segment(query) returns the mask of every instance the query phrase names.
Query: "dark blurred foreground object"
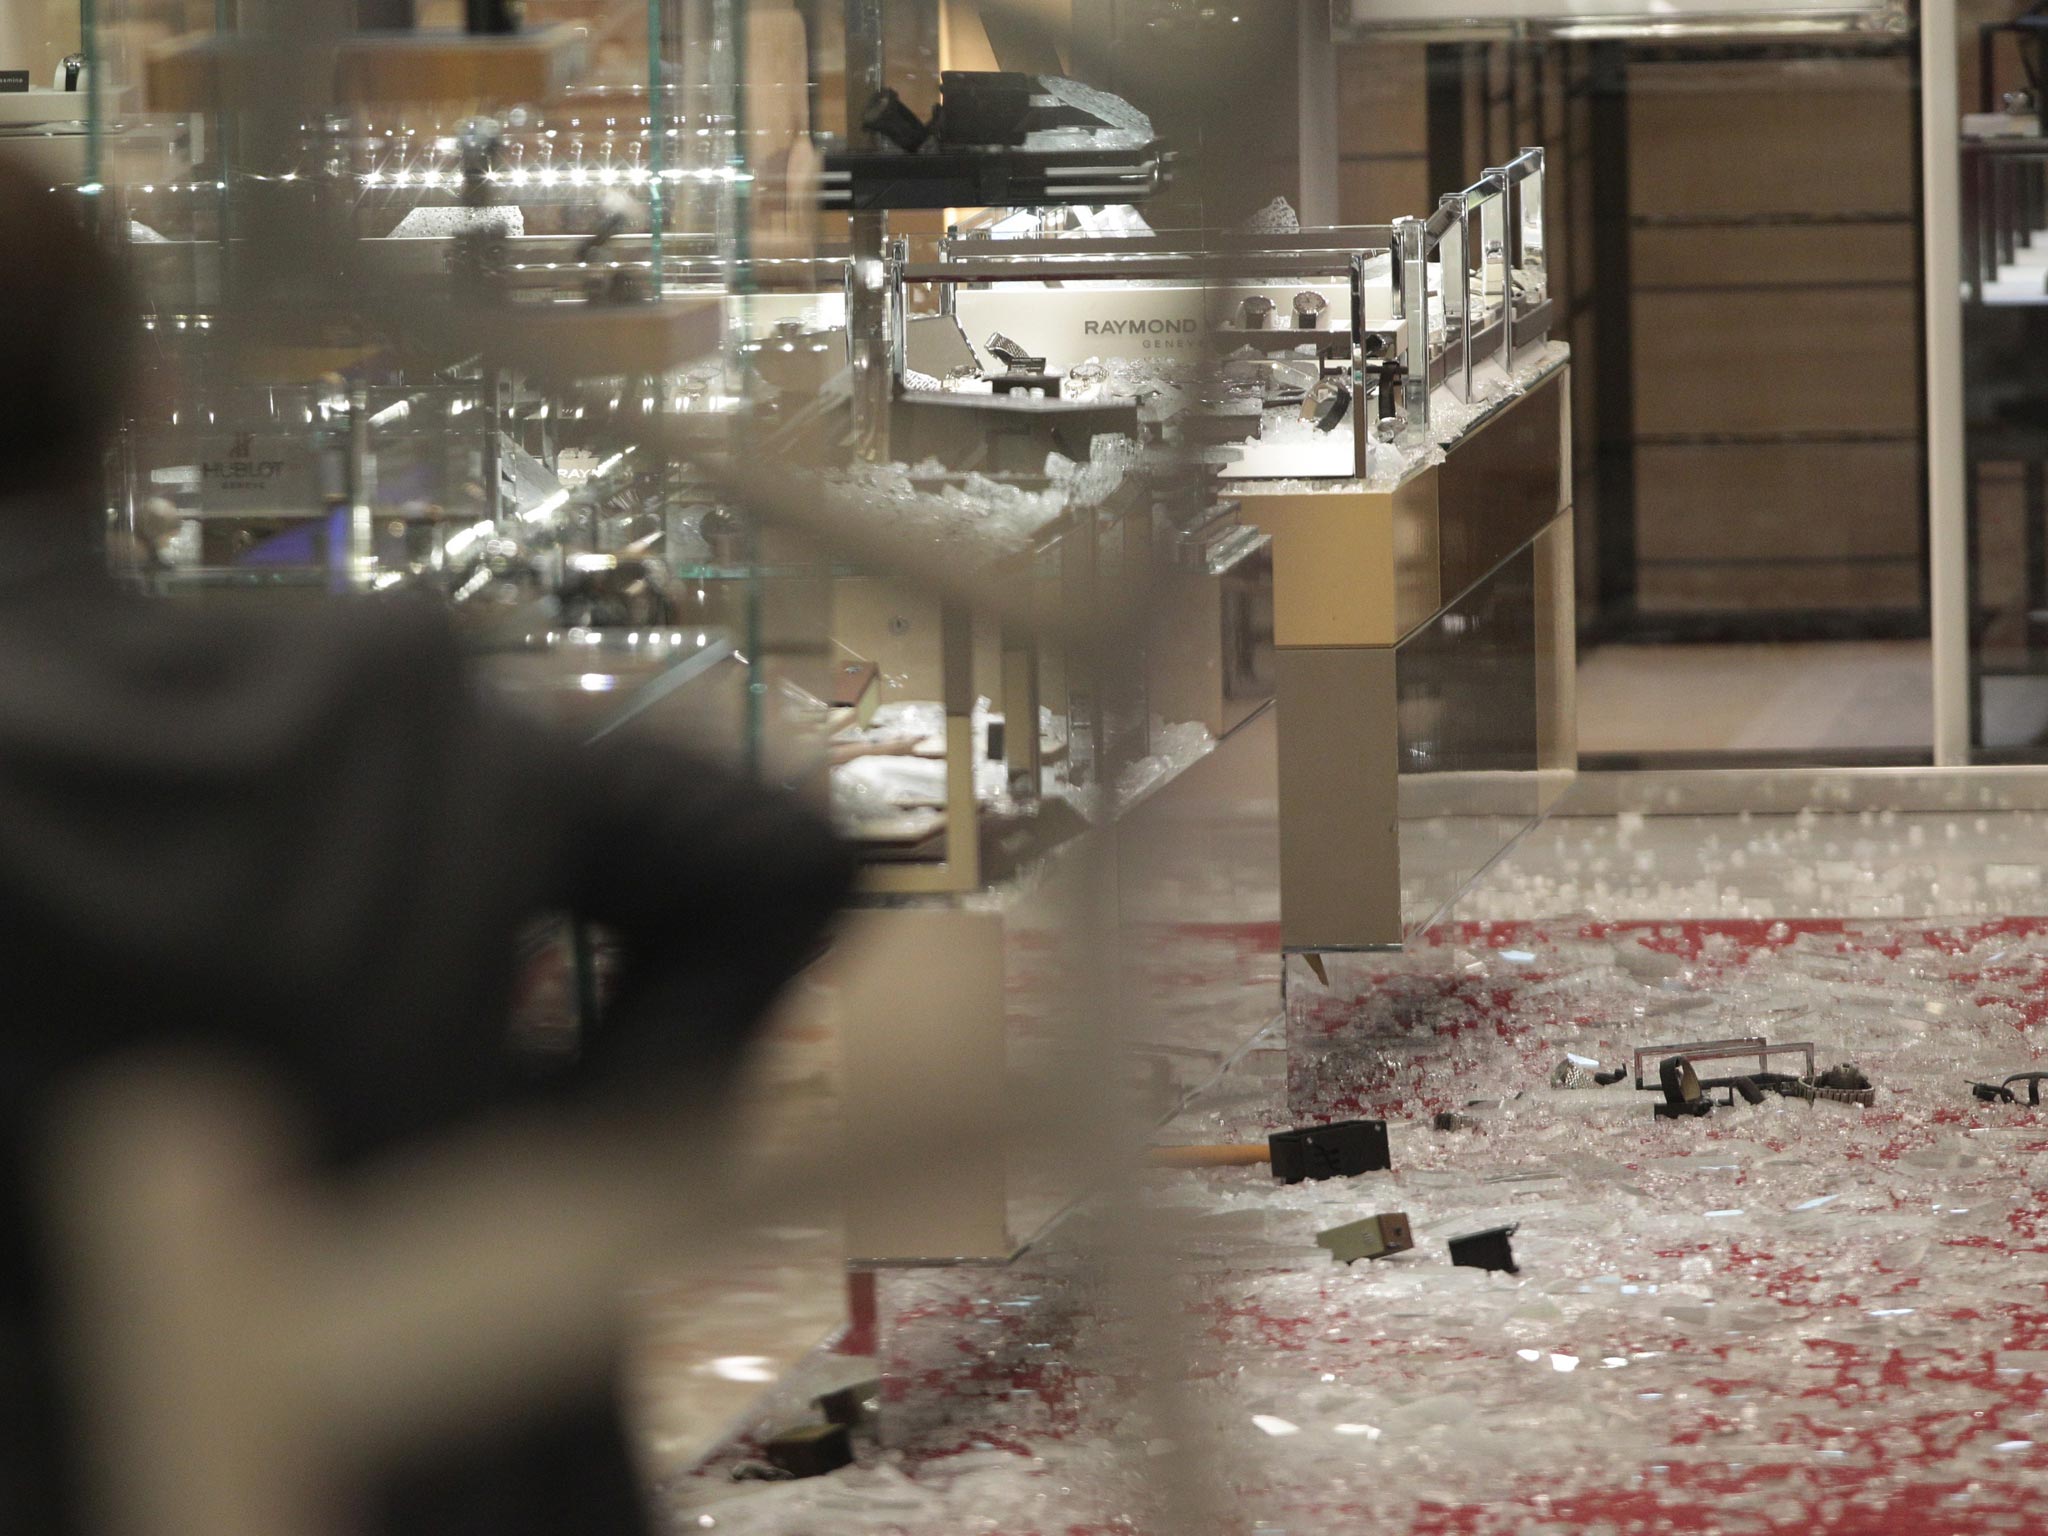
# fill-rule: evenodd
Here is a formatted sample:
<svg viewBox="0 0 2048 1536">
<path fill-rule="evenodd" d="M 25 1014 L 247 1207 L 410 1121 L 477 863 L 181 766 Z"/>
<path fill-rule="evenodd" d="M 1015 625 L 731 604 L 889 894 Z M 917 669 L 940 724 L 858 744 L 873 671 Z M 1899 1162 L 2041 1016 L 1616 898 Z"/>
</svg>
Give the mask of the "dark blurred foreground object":
<svg viewBox="0 0 2048 1536">
<path fill-rule="evenodd" d="M 784 797 L 645 741 L 580 748 L 499 707 L 472 683 L 439 610 L 396 603 L 339 603 L 304 614 L 193 612 L 126 595 L 104 573 L 101 463 L 123 407 L 137 318 L 119 275 L 60 204 L 1 167 L 0 174 L 0 639 L 0 956 L 10 995 L 0 1038 L 0 1532 L 63 1536 L 83 1528 L 51 1330 L 53 1306 L 31 1195 L 48 1106 L 88 1073 L 132 1052 L 190 1045 L 252 1064 L 285 1087 L 324 1167 L 345 1170 L 477 1121 L 532 1091 L 513 1066 L 507 1028 L 518 938 L 537 914 L 566 912 L 611 930 L 623 960 L 612 1003 L 562 1091 L 623 1108 L 716 1093 L 776 992 L 812 953 L 851 880 L 851 861 L 822 824 Z M 595 1383 L 586 1398 L 404 1470 L 346 1525 L 364 1536 L 606 1536 L 648 1530 L 611 1385 Z"/>
<path fill-rule="evenodd" d="M 504 35 L 520 32 L 524 8 L 523 0 L 465 0 L 465 31 L 478 35 Z M 416 24 L 416 0 L 355 0 L 358 29 L 366 31 L 413 30 Z"/>
<path fill-rule="evenodd" d="M 519 31 L 524 7 L 523 0 L 466 0 L 465 12 L 466 30 L 472 34 L 493 35 L 513 34 Z"/>
<path fill-rule="evenodd" d="M 1981 25 L 1979 34 L 1980 66 L 1983 96 L 1981 109 L 1988 113 L 1993 109 L 1992 97 L 1998 75 L 1995 63 L 1995 37 L 2008 34 L 2015 38 L 2022 70 L 2027 80 L 2034 111 L 2044 110 L 2044 94 L 2048 94 L 2048 0 L 2042 0 L 2013 20 L 1988 22 Z"/>
<path fill-rule="evenodd" d="M 471 34 L 486 35 L 514 34 L 520 30 L 524 8 L 523 0 L 465 0 L 465 30 Z M 412 30 L 416 24 L 416 0 L 356 0 L 357 25 L 360 30 Z"/>
</svg>

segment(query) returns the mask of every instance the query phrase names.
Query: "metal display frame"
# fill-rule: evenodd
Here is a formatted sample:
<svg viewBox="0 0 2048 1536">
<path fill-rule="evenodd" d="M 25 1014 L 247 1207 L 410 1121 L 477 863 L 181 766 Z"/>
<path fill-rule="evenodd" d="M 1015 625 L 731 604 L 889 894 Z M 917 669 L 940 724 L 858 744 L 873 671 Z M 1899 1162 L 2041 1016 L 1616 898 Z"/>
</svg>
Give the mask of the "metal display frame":
<svg viewBox="0 0 2048 1536">
<path fill-rule="evenodd" d="M 1012 239 L 956 230 L 939 242 L 933 262 L 912 262 L 900 243 L 886 263 L 894 322 L 892 366 L 898 394 L 907 364 L 903 319 L 908 313 L 906 289 L 914 283 L 938 285 L 940 313 L 954 313 L 959 285 L 1079 281 L 1239 283 L 1275 278 L 1341 278 L 1349 285 L 1349 373 L 1355 404 L 1350 413 L 1357 475 L 1366 474 L 1372 436 L 1367 364 L 1393 339 L 1409 363 L 1401 386 L 1402 440 L 1411 445 L 1428 440 L 1433 390 L 1446 384 L 1465 405 L 1480 399 L 1474 370 L 1490 355 L 1507 376 L 1520 352 L 1549 340 L 1554 312 L 1546 270 L 1545 151 L 1532 146 L 1459 193 L 1447 194 L 1429 218 L 1269 234 L 1165 233 L 1148 236 L 1084 236 Z M 1389 257 L 1385 292 L 1395 322 L 1389 327 L 1368 322 L 1368 265 L 1382 255 Z M 1297 344 L 1313 344 L 1329 332 L 1275 331 Z M 1429 274 L 1433 263 L 1442 271 L 1442 298 L 1431 306 Z M 1454 305 L 1450 273 L 1459 273 Z M 1473 288 L 1475 256 L 1480 287 Z"/>
</svg>

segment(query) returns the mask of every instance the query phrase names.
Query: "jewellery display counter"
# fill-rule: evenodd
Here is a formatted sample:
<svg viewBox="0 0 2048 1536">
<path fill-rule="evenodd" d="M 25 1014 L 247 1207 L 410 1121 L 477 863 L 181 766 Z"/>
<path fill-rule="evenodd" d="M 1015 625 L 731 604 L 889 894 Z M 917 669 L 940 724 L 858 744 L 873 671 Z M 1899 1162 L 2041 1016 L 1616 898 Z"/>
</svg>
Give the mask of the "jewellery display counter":
<svg viewBox="0 0 2048 1536">
<path fill-rule="evenodd" d="M 149 380 L 111 476 L 115 556 L 136 582 L 172 601 L 220 604 L 428 594 L 446 603 L 500 685 L 579 732 L 655 728 L 736 760 L 829 806 L 868 855 L 862 886 L 876 940 L 937 925 L 967 936 L 916 946 L 868 1010 L 839 1009 L 855 1068 L 884 1054 L 860 1029 L 915 1043 L 906 993 L 954 998 L 934 1029 L 996 1048 L 1000 1093 L 1007 980 L 1066 913 L 1031 901 L 1048 858 L 1163 787 L 1264 700 L 1256 633 L 1226 648 L 1222 595 L 1258 540 L 1194 497 L 1172 449 L 1146 440 L 1129 402 L 1073 413 L 1023 407 L 995 427 L 977 407 L 938 426 L 906 409 L 852 453 L 846 427 L 867 409 L 849 382 L 848 291 L 806 290 L 786 269 L 837 284 L 860 265 L 785 239 L 786 259 L 755 249 L 757 203 L 773 193 L 735 131 L 737 82 L 705 41 L 732 20 L 594 3 L 565 23 L 504 35 L 352 29 L 332 7 L 285 31 L 164 32 L 164 9 L 138 0 L 98 17 L 96 88 L 75 189 L 132 266 L 146 300 Z M 1143 195 L 1159 167 L 1128 181 L 1103 163 L 1145 140 L 1140 120 L 1111 98 L 1041 79 L 1009 144 L 1003 79 L 948 76 L 950 153 L 994 155 L 1045 196 Z M 858 1257 L 1004 1257 L 1073 1194 L 1071 1187 L 1014 1216 L 1005 1207 L 932 1246 L 854 1234 Z M 864 211 L 898 196 L 887 141 L 829 156 L 812 221 L 829 225 L 842 171 Z M 587 1018 L 598 968 L 580 940 L 539 1037 Z M 1259 627 L 1256 594 L 1233 601 L 1242 629 Z M 1160 657 L 1157 689 L 1125 660 Z"/>
<path fill-rule="evenodd" d="M 1559 798 L 1573 774 L 1569 423 L 1565 349 L 1549 341 L 1541 150 L 1529 150 L 1423 218 L 1388 227 L 1233 234 L 1005 238 L 973 230 L 944 242 L 937 263 L 904 266 L 898 281 L 938 286 L 939 326 L 994 336 L 998 362 L 1017 334 L 1074 388 L 1135 391 L 1175 431 L 1270 572 L 1278 726 L 1282 945 L 1305 953 L 1395 947 L 1432 921 Z M 1208 351 L 1226 359 L 1208 380 L 1182 360 Z"/>
<path fill-rule="evenodd" d="M 1280 948 L 1309 953 L 1396 947 L 1433 920 L 1556 801 L 1572 777 L 1572 625 L 1566 355 L 1548 340 L 1541 152 L 1531 150 L 1422 219 L 1379 230 L 1183 234 L 1046 232 L 1047 219 L 991 217 L 944 240 L 928 263 L 896 248 L 886 265 L 892 387 L 885 421 L 900 457 L 933 456 L 886 472 L 906 503 L 969 460 L 1012 474 L 1072 430 L 1093 434 L 1089 465 L 1052 461 L 1069 486 L 1114 473 L 1122 484 L 1080 528 L 1071 520 L 1010 578 L 1040 593 L 1096 595 L 1061 612 L 1066 627 L 1144 613 L 1141 667 L 1076 676 L 1077 658 L 1005 648 L 996 624 L 975 663 L 968 614 L 957 617 L 953 672 L 986 686 L 949 688 L 948 729 L 957 733 L 969 697 L 1028 675 L 1060 727 L 1074 788 L 1101 757 L 1179 764 L 1158 738 L 1183 729 L 1212 768 L 1256 742 L 1277 754 L 1274 806 Z M 1057 854 L 1021 887 L 984 868 L 984 898 L 896 919 L 931 925 L 925 946 L 981 957 L 980 1007 L 953 996 L 917 1059 L 938 1091 L 1001 1119 L 1039 1003 L 1037 899 L 1061 874 Z M 879 1210 L 865 1256 L 1000 1258 L 1061 1195 L 1012 1159 L 947 1169 L 924 1198 Z M 855 1097 L 867 1062 L 885 1078 L 906 1035 L 900 1018 L 849 1065 Z M 1153 1048 L 1220 1063 L 1229 1044 L 1147 1032 Z M 1127 890 L 1119 942 L 1137 952 L 1151 939 Z M 864 632 L 932 629 L 888 604 Z M 1269 686 L 1279 702 L 1267 736 L 1243 728 Z M 1159 813 L 1200 782 L 1200 767 L 1157 790 Z M 1118 880 L 1140 888 L 1156 870 L 1120 854 Z M 1006 745 L 1027 703 L 1016 693 L 1003 708 Z M 1234 914 L 1183 903 L 1180 917 L 1221 922 Z M 858 604 L 838 604 L 838 636 L 847 640 Z M 1169 697 L 1187 714 L 1143 727 Z M 991 782 L 1022 782 L 1013 756 Z"/>
<path fill-rule="evenodd" d="M 1160 885 L 1154 827 L 1203 818 L 1206 779 L 1259 752 L 1257 738 L 1236 729 L 1257 707 L 1239 696 L 1229 713 L 1205 716 L 1190 677 L 1211 682 L 1225 670 L 1224 588 L 1244 616 L 1258 613 L 1258 534 L 1223 516 L 1250 556 L 1231 565 L 1222 529 L 1185 523 L 1187 480 L 1174 451 L 1143 438 L 1135 404 L 1097 406 L 1086 448 L 1052 435 L 1071 412 L 1011 411 L 996 442 L 1040 473 L 991 464 L 986 473 L 955 466 L 984 452 L 982 432 L 919 425 L 909 409 L 888 417 L 892 438 L 917 442 L 917 459 L 819 474 L 806 485 L 831 510 L 850 494 L 878 497 L 877 522 L 915 544 L 943 532 L 945 584 L 934 592 L 884 564 L 838 563 L 832 582 L 833 641 L 852 671 L 847 724 L 831 740 L 834 813 L 869 852 L 868 899 L 838 1015 L 849 1115 L 879 1117 L 905 1072 L 957 1110 L 1002 1127 L 1019 1099 L 1048 1089 L 1073 1046 L 1064 1021 L 1091 1015 L 1117 987 L 1080 1004 L 1058 964 L 1079 910 L 1097 911 L 1120 964 L 1157 971 L 1177 936 L 1147 910 Z M 1058 1154 L 994 1137 L 931 1170 L 914 1191 L 879 1187 L 849 1212 L 850 1253 L 871 1262 L 1007 1261 L 1087 1188 Z M 1240 1043 L 1205 1039 L 1193 1011 L 1166 1018 L 1148 1004 L 1091 1021 L 1120 1042 L 1120 1068 L 1165 1111 Z M 1259 647 L 1248 616 L 1229 664 L 1242 672 L 1240 696 L 1257 686 Z M 1181 903 L 1175 920 L 1230 921 L 1228 904 Z M 1061 441 L 1089 455 L 1079 462 L 1058 451 Z"/>
<path fill-rule="evenodd" d="M 1146 1116 L 1167 1114 L 1246 1046 L 1190 951 L 1229 931 L 1268 956 L 1394 946 L 1434 917 L 1547 808 L 1569 775 L 1570 579 L 1563 349 L 1550 343 L 1540 151 L 1529 151 L 1424 217 L 1375 228 L 1151 231 L 1141 210 L 1170 184 L 1171 152 L 1130 104 L 1050 71 L 940 71 L 930 113 L 905 105 L 850 10 L 843 73 L 823 70 L 792 12 L 734 74 L 734 16 L 718 8 L 558 5 L 525 33 L 360 32 L 326 9 L 304 31 L 142 35 L 139 0 L 99 75 L 86 196 L 149 296 L 151 386 L 124 442 L 112 500 L 121 554 L 139 581 L 173 601 L 223 603 L 425 592 L 448 603 L 502 685 L 583 730 L 667 728 L 826 805 L 864 854 L 859 914 L 802 999 L 839 1043 L 838 1113 L 886 1124 L 909 1082 L 998 1128 L 1090 1051 Z M 985 1144 L 852 1201 L 846 1254 L 872 1264 L 1008 1260 L 1101 1175 L 1058 1149 L 990 1135 Z M 846 91 L 846 134 L 817 135 L 792 70 Z M 596 969 L 580 941 L 562 1010 L 587 1017 Z M 1104 968 L 1082 976 L 1056 962 L 1080 937 Z"/>
</svg>

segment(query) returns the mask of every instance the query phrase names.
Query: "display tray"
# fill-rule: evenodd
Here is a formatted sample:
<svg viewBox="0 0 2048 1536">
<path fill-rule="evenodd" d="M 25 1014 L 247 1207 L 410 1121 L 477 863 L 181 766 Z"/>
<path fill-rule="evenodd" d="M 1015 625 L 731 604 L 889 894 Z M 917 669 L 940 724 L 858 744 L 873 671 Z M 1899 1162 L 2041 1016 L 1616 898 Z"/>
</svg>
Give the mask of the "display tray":
<svg viewBox="0 0 2048 1536">
<path fill-rule="evenodd" d="M 882 862 L 942 861 L 946 855 L 946 818 L 940 814 L 936 819 L 907 815 L 900 818 L 864 822 L 852 836 L 865 859 Z"/>
<path fill-rule="evenodd" d="M 731 638 L 722 631 L 568 630 L 528 637 L 474 636 L 476 659 L 488 680 L 511 701 L 563 727 L 590 737 L 605 734 L 690 690 L 717 690 L 725 672 L 742 672 Z"/>
<path fill-rule="evenodd" d="M 46 130 L 84 132 L 90 119 L 92 98 L 89 93 L 37 89 L 24 92 L 0 92 L 0 132 L 41 128 Z M 121 96 L 111 103 L 103 97 L 100 104 L 101 113 L 120 110 Z"/>
</svg>

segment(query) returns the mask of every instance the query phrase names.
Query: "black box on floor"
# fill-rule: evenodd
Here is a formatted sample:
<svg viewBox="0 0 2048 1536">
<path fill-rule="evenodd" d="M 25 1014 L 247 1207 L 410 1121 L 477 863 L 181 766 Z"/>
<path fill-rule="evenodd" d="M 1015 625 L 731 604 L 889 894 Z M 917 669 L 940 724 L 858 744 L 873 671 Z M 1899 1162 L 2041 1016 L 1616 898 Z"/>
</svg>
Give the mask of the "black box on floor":
<svg viewBox="0 0 2048 1536">
<path fill-rule="evenodd" d="M 878 1377 L 852 1383 L 814 1398 L 814 1405 L 829 1423 L 853 1429 L 862 1428 L 869 1422 L 874 1401 L 880 1397 L 881 1383 Z"/>
<path fill-rule="evenodd" d="M 1383 1120 L 1356 1120 L 1273 1133 L 1268 1140 L 1274 1176 L 1289 1184 L 1391 1169 L 1387 1127 Z"/>
<path fill-rule="evenodd" d="M 764 1456 L 771 1465 L 797 1478 L 819 1476 L 851 1464 L 854 1458 L 848 1429 L 844 1424 L 806 1424 L 783 1431 L 767 1443 Z"/>
<path fill-rule="evenodd" d="M 1449 1240 L 1450 1257 L 1454 1266 L 1475 1267 L 1491 1271 L 1518 1273 L 1509 1239 L 1517 1227 L 1507 1226 L 1470 1234 Z"/>
</svg>

